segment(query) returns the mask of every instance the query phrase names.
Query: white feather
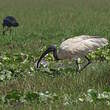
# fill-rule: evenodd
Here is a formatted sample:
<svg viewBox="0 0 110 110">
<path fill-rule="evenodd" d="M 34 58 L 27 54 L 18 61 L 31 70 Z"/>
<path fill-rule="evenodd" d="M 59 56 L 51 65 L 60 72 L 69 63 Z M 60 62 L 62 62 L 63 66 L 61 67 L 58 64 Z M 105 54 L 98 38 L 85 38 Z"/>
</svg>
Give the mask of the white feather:
<svg viewBox="0 0 110 110">
<path fill-rule="evenodd" d="M 82 36 L 78 36 L 71 38 L 70 38 L 61 43 L 58 53 L 58 58 L 63 59 L 72 59 L 72 58 L 76 59 L 80 57 L 83 57 L 88 53 L 97 49 L 98 48 L 104 47 L 104 46 L 108 44 L 108 40 L 106 38 L 102 38 L 97 36 L 81 35 Z"/>
</svg>

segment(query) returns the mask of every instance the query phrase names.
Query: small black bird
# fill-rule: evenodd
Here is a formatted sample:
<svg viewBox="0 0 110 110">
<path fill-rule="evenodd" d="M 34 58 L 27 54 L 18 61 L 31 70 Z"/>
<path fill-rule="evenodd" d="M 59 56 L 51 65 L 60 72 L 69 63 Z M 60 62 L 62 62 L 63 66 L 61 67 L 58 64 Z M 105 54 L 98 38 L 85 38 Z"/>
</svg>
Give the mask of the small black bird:
<svg viewBox="0 0 110 110">
<path fill-rule="evenodd" d="M 3 35 L 5 35 L 5 32 L 9 30 L 11 35 L 11 30 L 12 32 L 11 27 L 18 27 L 19 25 L 19 24 L 13 16 L 8 16 L 4 18 L 3 21 L 2 26 L 3 24 Z"/>
</svg>

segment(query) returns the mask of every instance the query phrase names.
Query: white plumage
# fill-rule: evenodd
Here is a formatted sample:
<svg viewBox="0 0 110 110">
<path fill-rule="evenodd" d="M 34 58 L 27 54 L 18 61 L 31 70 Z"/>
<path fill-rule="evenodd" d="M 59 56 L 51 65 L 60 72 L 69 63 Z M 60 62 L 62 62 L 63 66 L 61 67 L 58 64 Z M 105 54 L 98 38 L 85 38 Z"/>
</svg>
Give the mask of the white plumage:
<svg viewBox="0 0 110 110">
<path fill-rule="evenodd" d="M 68 59 L 72 60 L 70 59 L 75 59 L 76 61 L 77 66 L 76 70 L 78 71 L 82 71 L 85 67 L 91 63 L 90 60 L 87 56 L 88 53 L 92 51 L 95 51 L 97 48 L 101 48 L 107 45 L 108 44 L 108 40 L 105 38 L 100 37 L 96 36 L 82 35 L 81 36 L 77 36 L 72 38 L 70 38 L 61 43 L 61 44 L 59 48 L 58 53 L 56 47 L 52 45 L 53 46 L 48 47 L 48 48 L 41 56 L 39 60 L 38 59 L 37 67 L 39 67 L 39 64 L 43 57 L 50 52 L 53 52 L 53 57 L 54 55 L 55 60 L 61 60 Z M 85 65 L 79 70 L 78 59 L 79 58 L 80 58 L 83 57 L 87 59 L 88 61 L 89 62 Z"/>
<path fill-rule="evenodd" d="M 57 53 L 59 59 L 73 59 L 71 58 L 77 59 L 78 57 L 82 57 L 84 56 L 88 54 L 86 53 L 96 50 L 98 48 L 104 47 L 104 46 L 108 44 L 108 40 L 107 39 L 96 36 L 82 35 L 81 36 L 77 36 L 72 38 L 70 38 L 61 43 L 58 53 L 58 55 Z"/>
</svg>

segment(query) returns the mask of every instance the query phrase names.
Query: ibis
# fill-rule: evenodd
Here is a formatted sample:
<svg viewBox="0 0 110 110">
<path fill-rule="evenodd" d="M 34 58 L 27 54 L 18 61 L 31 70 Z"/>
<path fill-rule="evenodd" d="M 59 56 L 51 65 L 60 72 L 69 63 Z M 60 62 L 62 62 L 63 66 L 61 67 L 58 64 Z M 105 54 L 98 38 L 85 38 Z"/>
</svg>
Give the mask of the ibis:
<svg viewBox="0 0 110 110">
<path fill-rule="evenodd" d="M 4 36 L 6 31 L 10 31 L 10 35 L 12 30 L 11 27 L 18 27 L 19 25 L 19 24 L 16 19 L 15 17 L 11 16 L 6 16 L 3 20 L 2 27 L 3 25 L 3 34 Z"/>
<path fill-rule="evenodd" d="M 40 63 L 43 57 L 45 57 L 45 55 L 51 52 L 52 54 L 53 52 L 53 56 L 56 61 L 61 60 L 67 59 L 71 60 L 74 59 L 76 63 L 77 66 L 76 69 L 77 72 L 80 72 L 85 68 L 91 63 L 91 61 L 88 57 L 87 54 L 88 56 L 88 52 L 89 53 L 96 50 L 97 48 L 101 48 L 107 45 L 108 44 L 108 40 L 105 38 L 97 36 L 83 35 L 79 35 L 81 36 L 72 37 L 74 38 L 69 38 L 61 43 L 61 44 L 58 50 L 57 49 L 55 45 L 52 45 L 47 48 L 42 54 L 38 60 L 37 64 L 37 68 L 41 67 L 40 66 Z M 78 67 L 80 66 L 78 62 L 78 58 L 83 58 L 87 60 L 87 62 L 82 68 Z"/>
</svg>

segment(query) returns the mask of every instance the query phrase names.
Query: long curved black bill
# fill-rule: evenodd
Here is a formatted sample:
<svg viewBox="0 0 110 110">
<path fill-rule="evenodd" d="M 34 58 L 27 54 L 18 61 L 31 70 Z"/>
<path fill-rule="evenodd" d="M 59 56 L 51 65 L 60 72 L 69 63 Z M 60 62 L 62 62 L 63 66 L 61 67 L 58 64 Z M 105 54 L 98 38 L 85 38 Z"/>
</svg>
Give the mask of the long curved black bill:
<svg viewBox="0 0 110 110">
<path fill-rule="evenodd" d="M 43 57 L 47 54 L 53 51 L 54 50 L 52 50 L 49 48 L 45 51 L 44 52 L 39 59 L 37 63 L 37 68 L 39 68 L 39 64 Z"/>
</svg>

